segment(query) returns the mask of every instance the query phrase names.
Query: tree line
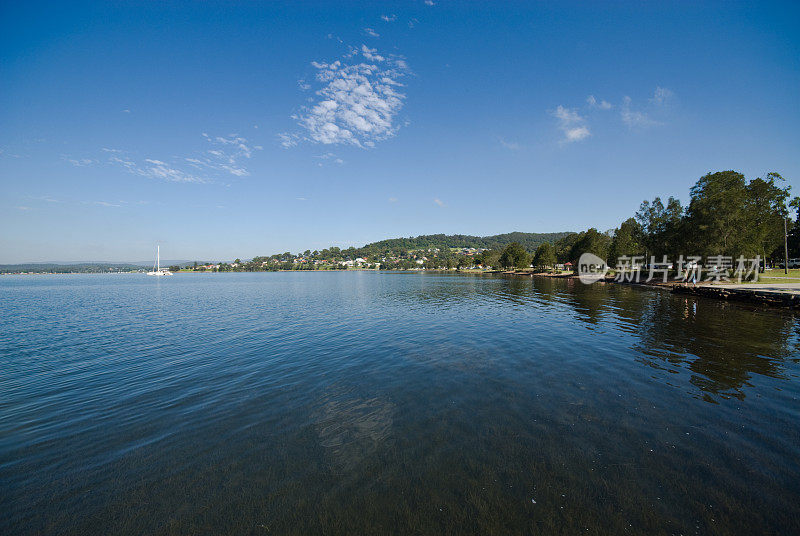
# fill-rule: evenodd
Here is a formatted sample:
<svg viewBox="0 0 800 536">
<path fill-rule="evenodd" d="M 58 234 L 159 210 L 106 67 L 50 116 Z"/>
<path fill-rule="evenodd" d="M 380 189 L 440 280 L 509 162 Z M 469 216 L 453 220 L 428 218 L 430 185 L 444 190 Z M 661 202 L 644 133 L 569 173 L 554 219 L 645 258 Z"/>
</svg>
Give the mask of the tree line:
<svg viewBox="0 0 800 536">
<path fill-rule="evenodd" d="M 542 243 L 534 250 L 528 250 L 518 243 L 512 243 L 503 248 L 483 252 L 478 260 L 481 264 L 506 268 L 551 267 L 558 263 L 575 262 L 584 251 L 594 253 L 613 267 L 622 256 L 641 256 L 648 260 L 654 256 L 658 262 L 665 256 L 671 260 L 692 255 L 707 257 L 713 255 L 752 258 L 759 256 L 763 262 L 775 264 L 782 261 L 784 254 L 784 221 L 788 232 L 788 257 L 800 257 L 800 198 L 791 198 L 790 189 L 782 175 L 773 172 L 748 181 L 743 174 L 733 170 L 704 174 L 691 189 L 688 205 L 683 206 L 677 198 L 669 197 L 665 202 L 659 197 L 643 201 L 635 214 L 610 231 L 600 232 L 595 227 L 579 233 L 570 233 L 552 243 Z M 794 219 L 789 217 L 794 210 Z"/>
</svg>

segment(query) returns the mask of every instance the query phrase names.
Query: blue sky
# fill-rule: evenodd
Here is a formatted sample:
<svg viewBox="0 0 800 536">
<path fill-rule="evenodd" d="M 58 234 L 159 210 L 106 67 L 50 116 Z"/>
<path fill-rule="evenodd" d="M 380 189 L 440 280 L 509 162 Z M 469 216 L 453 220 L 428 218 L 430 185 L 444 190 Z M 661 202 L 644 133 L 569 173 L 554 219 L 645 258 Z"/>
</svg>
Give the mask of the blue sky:
<svg viewBox="0 0 800 536">
<path fill-rule="evenodd" d="M 612 228 L 634 213 L 642 199 L 674 195 L 687 202 L 690 186 L 706 172 L 735 168 L 751 178 L 776 170 L 797 186 L 800 172 L 800 6 L 796 3 L 615 3 L 441 2 L 250 2 L 2 3 L 0 20 L 0 262 L 92 260 L 147 260 L 159 242 L 167 259 L 221 260 L 330 246 L 357 246 L 383 238 L 442 232 L 486 235 L 517 230 L 533 232 Z"/>
</svg>

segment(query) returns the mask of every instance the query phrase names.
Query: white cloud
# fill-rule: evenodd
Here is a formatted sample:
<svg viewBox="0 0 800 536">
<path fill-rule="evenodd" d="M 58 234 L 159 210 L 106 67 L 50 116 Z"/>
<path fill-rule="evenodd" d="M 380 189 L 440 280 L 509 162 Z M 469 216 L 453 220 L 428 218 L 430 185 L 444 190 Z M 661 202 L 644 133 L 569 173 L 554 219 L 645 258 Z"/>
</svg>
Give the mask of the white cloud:
<svg viewBox="0 0 800 536">
<path fill-rule="evenodd" d="M 391 203 L 395 203 L 399 200 L 395 197 L 391 197 L 387 200 Z"/>
<path fill-rule="evenodd" d="M 578 122 L 582 122 L 584 119 L 580 116 L 576 110 L 563 107 L 564 106 L 559 105 L 553 113 L 559 120 L 567 124 L 570 124 Z"/>
<path fill-rule="evenodd" d="M 123 205 L 120 203 L 113 203 L 102 201 L 95 201 L 97 202 L 92 203 L 99 206 L 108 207 L 120 207 Z"/>
<path fill-rule="evenodd" d="M 403 86 L 400 80 L 407 72 L 407 66 L 402 59 L 393 55 L 380 55 L 375 49 L 362 45 L 361 49 L 352 49 L 342 58 L 330 63 L 312 62 L 312 66 L 318 70 L 315 79 L 322 86 L 315 93 L 318 97 L 295 117 L 306 132 L 304 139 L 313 143 L 354 145 L 361 148 L 372 147 L 378 142 L 394 136 L 399 128 L 395 120 L 402 107 L 405 96 L 400 90 Z M 301 136 L 292 133 L 284 133 L 279 135 L 283 147 L 293 147 Z"/>
<path fill-rule="evenodd" d="M 343 159 L 339 158 L 332 152 L 329 152 L 316 156 L 316 158 L 332 162 L 336 164 L 341 165 L 345 163 Z"/>
<path fill-rule="evenodd" d="M 112 154 L 108 159 L 108 163 L 122 167 L 130 173 L 138 176 L 172 182 L 189 183 L 205 183 L 210 182 L 208 178 L 186 171 L 175 164 L 171 164 L 155 158 L 147 158 L 139 160 L 126 154 L 125 151 L 104 149 L 103 150 Z M 200 166 L 191 162 L 192 159 L 186 159 L 193 167 L 200 168 Z M 204 163 L 198 159 L 197 162 L 201 164 Z"/>
<path fill-rule="evenodd" d="M 432 1 L 434 0 L 425 0 L 424 3 L 429 6 L 433 6 L 436 4 Z"/>
<path fill-rule="evenodd" d="M 277 135 L 280 141 L 281 146 L 285 148 L 290 148 L 296 146 L 298 143 L 299 136 L 297 134 L 289 133 L 281 133 Z"/>
<path fill-rule="evenodd" d="M 121 111 L 123 111 L 123 113 L 130 113 L 130 110 L 129 109 L 125 109 Z"/>
<path fill-rule="evenodd" d="M 508 149 L 513 150 L 519 150 L 520 146 L 519 143 L 515 142 L 509 142 L 501 138 L 499 140 L 502 146 Z"/>
<path fill-rule="evenodd" d="M 441 200 L 437 198 L 433 199 L 434 203 L 441 207 L 444 207 L 445 205 L 445 203 Z"/>
<path fill-rule="evenodd" d="M 31 199 L 33 199 L 50 203 L 61 203 L 64 202 L 51 196 L 32 196 Z"/>
<path fill-rule="evenodd" d="M 242 159 L 250 159 L 254 150 L 261 150 L 262 146 L 250 146 L 246 138 L 232 134 L 228 137 L 219 136 L 213 137 L 203 132 L 203 137 L 215 148 L 206 150 L 204 154 L 198 158 L 186 158 L 185 160 L 198 169 L 206 168 L 212 170 L 222 171 L 238 177 L 249 175 L 249 171 L 241 164 Z"/>
<path fill-rule="evenodd" d="M 181 162 L 204 173 L 198 173 L 186 170 L 178 163 L 171 163 L 155 158 L 146 158 L 138 160 L 118 150 L 107 150 L 114 155 L 109 158 L 110 163 L 121 166 L 132 174 L 148 178 L 181 183 L 207 183 L 212 181 L 206 176 L 209 171 L 222 171 L 237 176 L 242 176 L 250 174 L 237 163 L 240 158 L 249 158 L 254 149 L 247 145 L 247 140 L 238 136 L 212 138 L 203 132 L 204 137 L 217 148 L 205 151 L 194 157 L 181 158 Z"/>
<path fill-rule="evenodd" d="M 630 128 L 641 128 L 659 124 L 658 122 L 650 118 L 645 112 L 638 110 L 634 110 L 632 107 L 632 99 L 628 96 L 624 96 L 620 111 L 620 116 L 623 122 Z"/>
<path fill-rule="evenodd" d="M 145 159 L 145 164 L 141 166 L 127 162 L 123 163 L 131 172 L 145 177 L 159 179 L 174 182 L 195 182 L 200 183 L 208 181 L 200 177 L 196 176 L 174 167 L 162 161 L 154 159 Z"/>
<path fill-rule="evenodd" d="M 232 145 L 242 155 L 248 158 L 252 155 L 252 149 L 247 144 L 247 140 L 244 138 L 231 135 L 231 137 L 227 138 L 219 136 L 215 137 L 215 141 L 223 145 Z M 204 136 L 211 141 L 211 139 L 208 135 L 204 133 Z"/>
<path fill-rule="evenodd" d="M 658 106 L 664 105 L 670 101 L 674 95 L 672 91 L 666 88 L 656 87 L 653 97 L 650 100 L 650 102 Z"/>
<path fill-rule="evenodd" d="M 68 157 L 67 161 L 73 165 L 79 167 L 83 167 L 91 165 L 97 163 L 97 160 L 93 159 L 86 158 L 80 159 L 69 159 Z"/>
<path fill-rule="evenodd" d="M 386 59 L 382 56 L 377 54 L 377 49 L 371 49 L 365 45 L 362 45 L 360 53 L 369 61 L 382 62 Z"/>
<path fill-rule="evenodd" d="M 589 95 L 586 100 L 590 107 L 605 110 L 611 109 L 612 105 L 608 102 L 604 100 L 597 100 L 593 95 Z"/>
<path fill-rule="evenodd" d="M 380 33 L 379 35 L 374 29 L 370 28 L 364 28 L 364 33 L 372 37 L 376 37 L 374 38 L 380 37 Z"/>
<path fill-rule="evenodd" d="M 570 142 L 581 140 L 591 135 L 589 129 L 585 126 L 579 126 L 581 127 L 570 128 L 565 131 L 566 140 Z"/>
<path fill-rule="evenodd" d="M 392 15 L 382 15 L 381 18 L 383 21 L 388 22 L 392 22 L 396 21 L 397 18 L 395 14 L 390 14 Z"/>
<path fill-rule="evenodd" d="M 652 98 L 648 99 L 648 106 L 635 106 L 630 96 L 624 96 L 621 103 L 615 106 L 604 100 L 599 100 L 593 95 L 589 95 L 586 100 L 590 109 L 608 110 L 614 108 L 619 110 L 619 117 L 626 126 L 631 129 L 639 129 L 662 124 L 651 116 L 663 116 L 664 108 L 669 105 L 675 94 L 669 89 L 659 86 L 655 88 Z M 584 138 L 589 135 L 588 129 L 584 132 L 574 127 L 567 137 L 573 140 Z M 582 122 L 580 126 L 586 126 Z"/>
<path fill-rule="evenodd" d="M 585 123 L 585 118 L 579 115 L 577 110 L 564 107 L 560 105 L 552 113 L 558 120 L 559 128 L 565 136 L 562 141 L 568 143 L 582 140 L 591 135 L 589 130 Z"/>
<path fill-rule="evenodd" d="M 31 207 L 25 206 L 17 206 L 16 209 L 22 211 L 27 211 L 31 210 Z"/>
</svg>

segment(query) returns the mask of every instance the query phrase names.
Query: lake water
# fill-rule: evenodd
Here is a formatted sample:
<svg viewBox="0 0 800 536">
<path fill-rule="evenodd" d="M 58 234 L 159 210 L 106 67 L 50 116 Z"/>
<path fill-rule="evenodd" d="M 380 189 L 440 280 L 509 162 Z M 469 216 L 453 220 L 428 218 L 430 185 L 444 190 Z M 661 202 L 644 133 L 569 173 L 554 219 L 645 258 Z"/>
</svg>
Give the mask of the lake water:
<svg viewBox="0 0 800 536">
<path fill-rule="evenodd" d="M 429 274 L 321 272 L 183 275 L 160 279 L 138 275 L 0 276 L 0 534 L 531 534 L 787 534 L 800 531 L 800 322 L 792 313 L 622 286 L 584 286 L 575 281 Z"/>
</svg>

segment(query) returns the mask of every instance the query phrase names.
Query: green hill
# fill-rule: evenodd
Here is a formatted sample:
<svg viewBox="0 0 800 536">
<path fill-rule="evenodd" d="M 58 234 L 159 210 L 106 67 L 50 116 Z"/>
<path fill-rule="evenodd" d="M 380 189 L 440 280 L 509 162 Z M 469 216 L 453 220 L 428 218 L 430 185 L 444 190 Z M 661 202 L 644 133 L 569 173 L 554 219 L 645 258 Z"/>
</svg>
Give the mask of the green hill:
<svg viewBox="0 0 800 536">
<path fill-rule="evenodd" d="M 456 248 L 476 248 L 499 249 L 512 242 L 518 242 L 529 251 L 533 251 L 541 244 L 545 242 L 555 243 L 573 232 L 537 233 L 511 232 L 503 234 L 482 237 L 467 235 L 447 235 L 443 234 L 421 235 L 416 237 L 388 239 L 368 244 L 363 247 L 361 251 L 373 253 L 403 250 L 413 250 L 437 248 L 443 249 Z"/>
</svg>

